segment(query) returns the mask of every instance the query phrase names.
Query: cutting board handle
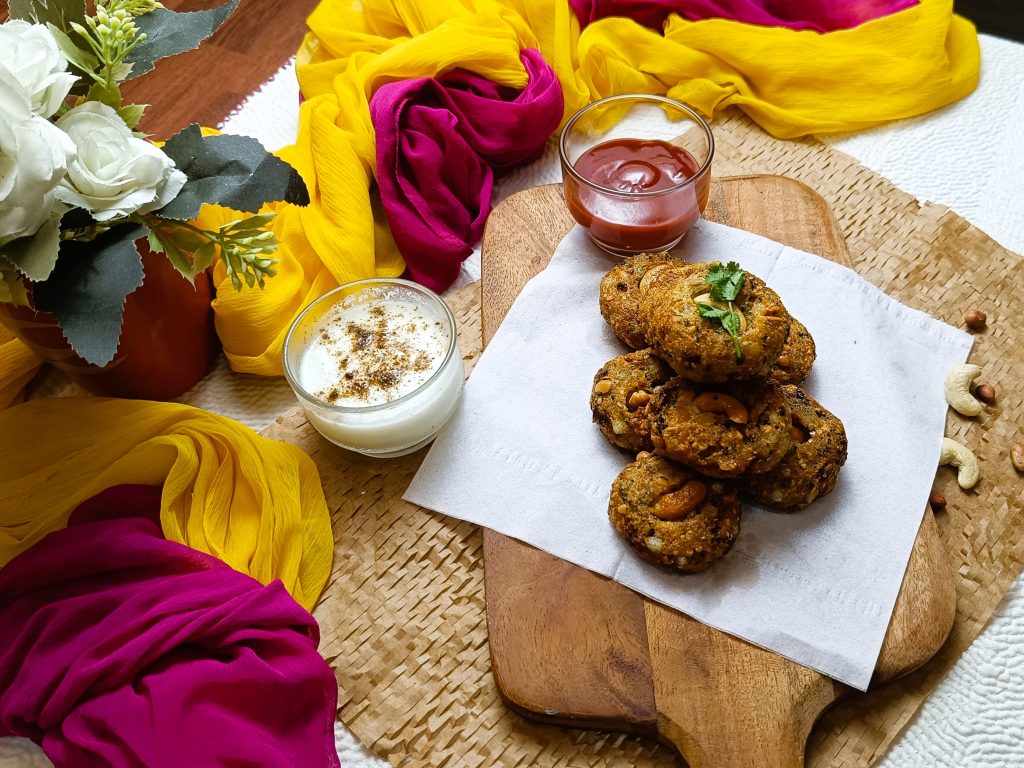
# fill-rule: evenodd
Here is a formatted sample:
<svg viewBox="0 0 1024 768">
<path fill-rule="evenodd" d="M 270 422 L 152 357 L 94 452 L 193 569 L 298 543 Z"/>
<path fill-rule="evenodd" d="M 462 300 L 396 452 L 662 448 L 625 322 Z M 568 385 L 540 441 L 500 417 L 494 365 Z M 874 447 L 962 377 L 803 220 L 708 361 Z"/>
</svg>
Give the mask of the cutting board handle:
<svg viewBox="0 0 1024 768">
<path fill-rule="evenodd" d="M 819 674 L 710 628 L 664 606 L 649 602 L 645 606 L 658 716 L 659 737 L 679 751 L 691 768 L 803 768 L 806 739 L 819 715 L 836 699 L 842 686 Z"/>
</svg>

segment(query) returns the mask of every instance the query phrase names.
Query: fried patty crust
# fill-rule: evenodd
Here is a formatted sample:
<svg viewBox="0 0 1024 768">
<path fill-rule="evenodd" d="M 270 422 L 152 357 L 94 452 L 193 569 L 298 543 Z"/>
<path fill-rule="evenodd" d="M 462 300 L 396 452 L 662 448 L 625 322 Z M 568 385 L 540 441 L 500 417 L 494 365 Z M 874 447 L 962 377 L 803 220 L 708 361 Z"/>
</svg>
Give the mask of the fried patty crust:
<svg viewBox="0 0 1024 768">
<path fill-rule="evenodd" d="M 640 282 L 651 269 L 664 265 L 670 265 L 684 268 L 689 265 L 666 252 L 638 254 L 622 260 L 605 275 L 600 284 L 600 312 L 619 338 L 634 349 L 641 349 L 648 346 L 638 315 L 640 294 L 639 290 Z"/>
<path fill-rule="evenodd" d="M 654 449 L 650 438 L 652 413 L 650 407 L 656 388 L 676 375 L 672 369 L 651 351 L 647 349 L 633 352 L 614 358 L 604 365 L 595 375 L 590 401 L 594 422 L 612 444 L 634 453 Z"/>
<path fill-rule="evenodd" d="M 739 534 L 741 508 L 736 488 L 726 481 L 703 477 L 688 468 L 647 452 L 641 452 L 633 463 L 626 466 L 613 483 L 609 504 L 609 519 L 616 529 L 642 558 L 682 572 L 697 572 L 705 570 L 729 551 Z"/>
<path fill-rule="evenodd" d="M 741 356 L 738 360 L 733 339 L 720 322 L 702 318 L 698 304 L 715 304 L 705 279 L 712 264 L 693 264 L 684 269 L 669 266 L 658 272 L 657 279 L 641 283 L 638 317 L 645 336 L 651 347 L 683 377 L 698 382 L 721 382 L 765 376 L 775 364 L 782 350 L 789 330 L 790 316 L 777 294 L 755 275 L 746 272 L 743 286 L 733 306 L 741 314 L 739 340 Z"/>
<path fill-rule="evenodd" d="M 792 446 L 791 419 L 786 399 L 778 386 L 763 380 L 710 385 L 696 383 L 677 377 L 658 390 L 652 406 L 653 417 L 651 437 L 655 451 L 709 476 L 727 478 L 766 472 L 779 463 Z"/>
<path fill-rule="evenodd" d="M 749 498 L 773 509 L 790 512 L 801 510 L 834 489 L 840 469 L 846 461 L 848 444 L 844 426 L 841 421 L 798 386 L 789 385 L 782 388 L 791 416 L 793 447 L 772 470 L 766 473 L 746 478 L 742 481 L 742 489 Z"/>
<path fill-rule="evenodd" d="M 768 373 L 768 379 L 779 385 L 794 384 L 801 384 L 808 376 L 816 356 L 816 348 L 813 338 L 805 326 L 796 319 L 791 317 L 788 334 L 779 357 L 774 366 Z"/>
</svg>

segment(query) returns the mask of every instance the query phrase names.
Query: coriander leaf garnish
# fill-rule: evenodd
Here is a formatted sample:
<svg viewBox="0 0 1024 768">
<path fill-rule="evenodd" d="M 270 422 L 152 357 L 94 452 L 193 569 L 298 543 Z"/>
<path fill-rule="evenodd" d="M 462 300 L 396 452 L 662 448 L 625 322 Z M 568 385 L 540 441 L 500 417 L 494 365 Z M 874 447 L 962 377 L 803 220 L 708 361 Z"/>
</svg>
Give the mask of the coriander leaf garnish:
<svg viewBox="0 0 1024 768">
<path fill-rule="evenodd" d="M 720 322 L 724 330 L 733 338 L 737 362 L 743 358 L 739 340 L 741 324 L 739 315 L 733 304 L 743 287 L 745 273 L 736 262 L 732 261 L 725 265 L 718 263 L 711 266 L 704 281 L 711 287 L 710 295 L 713 300 L 727 304 L 726 308 L 718 307 L 703 303 L 697 304 L 702 318 Z"/>
<path fill-rule="evenodd" d="M 731 261 L 724 265 L 717 263 L 711 266 L 704 281 L 711 287 L 711 297 L 719 301 L 728 302 L 735 301 L 743 286 L 745 274 L 736 261 Z"/>
</svg>

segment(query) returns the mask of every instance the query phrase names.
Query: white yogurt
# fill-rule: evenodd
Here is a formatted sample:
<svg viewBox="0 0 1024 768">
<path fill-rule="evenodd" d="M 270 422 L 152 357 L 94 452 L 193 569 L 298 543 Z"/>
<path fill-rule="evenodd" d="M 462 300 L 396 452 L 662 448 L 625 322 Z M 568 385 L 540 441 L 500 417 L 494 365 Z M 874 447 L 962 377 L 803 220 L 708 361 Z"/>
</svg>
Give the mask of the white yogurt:
<svg viewBox="0 0 1024 768">
<path fill-rule="evenodd" d="M 449 346 L 449 335 L 441 320 L 428 316 L 420 305 L 398 298 L 383 298 L 347 306 L 335 304 L 324 315 L 299 360 L 297 377 L 301 387 L 318 399 L 332 405 L 357 407 L 386 403 L 410 393 L 428 380 L 443 362 Z"/>
<path fill-rule="evenodd" d="M 441 299 L 423 287 L 405 280 L 366 280 L 344 286 L 316 300 L 295 322 L 285 340 L 285 372 L 311 423 L 331 442 L 371 456 L 396 456 L 411 452 L 429 442 L 454 411 L 462 392 L 463 370 L 453 318 Z"/>
</svg>

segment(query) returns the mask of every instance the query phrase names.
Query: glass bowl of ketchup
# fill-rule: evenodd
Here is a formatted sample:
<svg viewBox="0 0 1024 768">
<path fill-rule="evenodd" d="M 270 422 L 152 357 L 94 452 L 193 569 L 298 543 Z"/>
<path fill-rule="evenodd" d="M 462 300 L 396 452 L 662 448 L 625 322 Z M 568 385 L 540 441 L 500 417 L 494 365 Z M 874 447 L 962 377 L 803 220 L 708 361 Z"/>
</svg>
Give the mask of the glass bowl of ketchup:
<svg viewBox="0 0 1024 768">
<path fill-rule="evenodd" d="M 565 201 L 574 219 L 586 229 L 591 239 L 604 250 L 619 256 L 667 250 L 676 245 L 700 217 L 708 200 L 714 144 L 710 128 L 697 112 L 681 103 L 662 96 L 636 94 L 609 97 L 595 102 L 577 112 L 564 126 L 559 143 Z"/>
</svg>

